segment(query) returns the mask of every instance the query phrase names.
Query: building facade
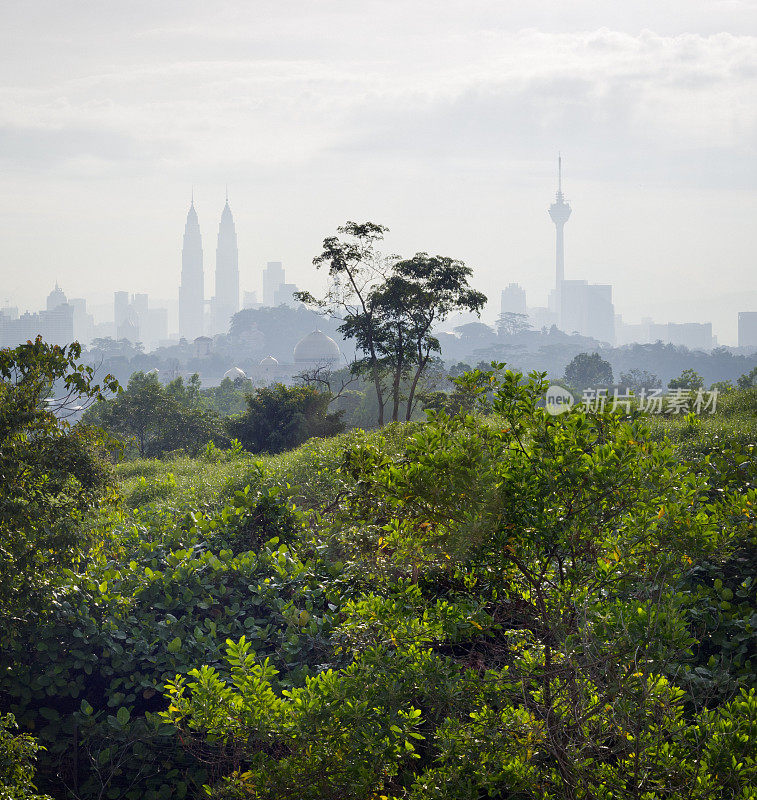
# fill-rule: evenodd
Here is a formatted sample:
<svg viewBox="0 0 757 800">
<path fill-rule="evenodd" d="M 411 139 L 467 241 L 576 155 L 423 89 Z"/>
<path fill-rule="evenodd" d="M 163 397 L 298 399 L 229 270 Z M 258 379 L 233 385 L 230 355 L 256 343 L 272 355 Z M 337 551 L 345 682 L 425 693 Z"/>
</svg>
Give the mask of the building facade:
<svg viewBox="0 0 757 800">
<path fill-rule="evenodd" d="M 181 281 L 179 292 L 179 336 L 191 341 L 204 333 L 204 281 L 202 241 L 198 217 L 192 200 L 187 216 L 183 239 Z"/>
<path fill-rule="evenodd" d="M 239 277 L 237 237 L 233 217 L 227 198 L 220 220 L 216 251 L 215 293 L 212 305 L 212 333 L 228 333 L 231 317 L 239 311 Z"/>
</svg>

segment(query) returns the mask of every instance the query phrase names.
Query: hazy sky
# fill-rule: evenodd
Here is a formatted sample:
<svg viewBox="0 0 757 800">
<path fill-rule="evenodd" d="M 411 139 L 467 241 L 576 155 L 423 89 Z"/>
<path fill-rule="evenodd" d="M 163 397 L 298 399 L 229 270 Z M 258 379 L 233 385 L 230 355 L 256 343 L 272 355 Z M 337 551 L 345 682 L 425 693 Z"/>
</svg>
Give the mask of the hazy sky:
<svg viewBox="0 0 757 800">
<path fill-rule="evenodd" d="M 192 185 L 204 240 L 207 294 L 212 294 L 216 236 L 227 182 L 239 238 L 242 289 L 260 289 L 260 271 L 266 260 L 283 260 L 289 280 L 316 290 L 323 282 L 310 263 L 322 239 L 347 219 L 372 220 L 391 227 L 386 250 L 407 255 L 419 250 L 459 257 L 475 268 L 475 284 L 493 300 L 488 316 L 497 314 L 501 287 L 514 280 L 526 288 L 530 305 L 543 305 L 554 278 L 554 230 L 546 210 L 555 192 L 557 150 L 564 153 L 564 190 L 574 209 L 566 230 L 566 277 L 613 283 L 616 308 L 630 323 L 649 313 L 659 321 L 712 320 L 722 343 L 735 343 L 736 311 L 757 309 L 757 0 L 624 0 L 464 0 L 342 0 L 89 2 L 0 0 L 0 298 L 36 310 L 56 279 L 68 294 L 105 302 L 117 288 L 175 299 L 179 280 L 181 238 Z"/>
</svg>

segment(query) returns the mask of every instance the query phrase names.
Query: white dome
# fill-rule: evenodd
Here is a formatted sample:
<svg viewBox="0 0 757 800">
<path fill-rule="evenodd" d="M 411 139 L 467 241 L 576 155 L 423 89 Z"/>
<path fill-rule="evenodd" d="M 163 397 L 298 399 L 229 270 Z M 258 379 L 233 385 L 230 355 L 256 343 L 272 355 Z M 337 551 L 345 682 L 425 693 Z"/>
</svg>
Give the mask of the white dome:
<svg viewBox="0 0 757 800">
<path fill-rule="evenodd" d="M 260 366 L 278 366 L 279 363 L 277 359 L 270 355 L 260 361 Z"/>
<path fill-rule="evenodd" d="M 224 379 L 228 378 L 232 380 L 232 381 L 238 378 L 246 378 L 246 374 L 241 368 L 233 367 L 225 372 L 223 376 Z"/>
<path fill-rule="evenodd" d="M 315 330 L 301 339 L 294 348 L 294 363 L 332 363 L 340 360 L 341 354 L 339 347 L 335 340 L 319 330 Z"/>
</svg>

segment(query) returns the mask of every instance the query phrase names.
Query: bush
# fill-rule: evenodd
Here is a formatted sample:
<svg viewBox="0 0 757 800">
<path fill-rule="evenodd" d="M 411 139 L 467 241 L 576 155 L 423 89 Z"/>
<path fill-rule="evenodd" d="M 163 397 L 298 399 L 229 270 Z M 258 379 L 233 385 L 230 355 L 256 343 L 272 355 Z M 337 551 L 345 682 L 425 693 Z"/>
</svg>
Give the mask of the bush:
<svg viewBox="0 0 757 800">
<path fill-rule="evenodd" d="M 294 448 L 310 438 L 331 436 L 343 430 L 344 425 L 341 419 L 343 412 L 327 413 L 331 398 L 329 394 L 320 393 L 311 386 L 287 387 L 280 383 L 273 386 L 257 389 L 254 394 L 247 397 L 247 410 L 229 423 L 230 434 L 241 441 L 244 447 L 255 453 L 277 453 Z"/>
<path fill-rule="evenodd" d="M 12 714 L 0 715 L 0 799 L 5 800 L 51 800 L 46 796 L 38 795 L 33 783 L 36 755 L 40 748 L 32 737 L 26 734 L 15 734 L 14 732 L 18 727 Z"/>
</svg>

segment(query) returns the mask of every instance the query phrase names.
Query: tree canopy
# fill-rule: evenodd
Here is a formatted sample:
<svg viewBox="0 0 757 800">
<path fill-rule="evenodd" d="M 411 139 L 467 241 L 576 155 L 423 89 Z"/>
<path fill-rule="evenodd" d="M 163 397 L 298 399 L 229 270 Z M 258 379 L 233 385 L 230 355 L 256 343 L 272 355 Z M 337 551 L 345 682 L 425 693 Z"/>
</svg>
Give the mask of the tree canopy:
<svg viewBox="0 0 757 800">
<path fill-rule="evenodd" d="M 596 386 L 606 386 L 612 384 L 614 380 L 612 368 L 608 361 L 604 360 L 597 352 L 592 354 L 584 353 L 577 354 L 566 367 L 564 376 L 566 381 L 573 387 L 581 389 Z"/>
<path fill-rule="evenodd" d="M 487 300 L 483 294 L 470 288 L 467 281 L 473 271 L 458 259 L 420 252 L 408 259 L 381 256 L 376 247 L 388 229 L 378 224 L 349 222 L 337 230 L 344 238 L 330 237 L 325 240 L 323 253 L 314 259 L 316 267 L 327 266 L 332 283 L 325 297 L 317 300 L 308 292 L 298 293 L 300 299 L 342 319 L 339 331 L 354 343 L 361 356 L 353 365 L 354 371 L 371 376 L 378 399 L 378 425 L 384 425 L 386 399 L 391 399 L 391 420 L 397 422 L 405 390 L 404 419 L 411 419 L 419 381 L 433 354 L 442 352 L 439 340 L 433 333 L 433 326 L 447 318 L 454 311 L 480 312 Z"/>
</svg>

